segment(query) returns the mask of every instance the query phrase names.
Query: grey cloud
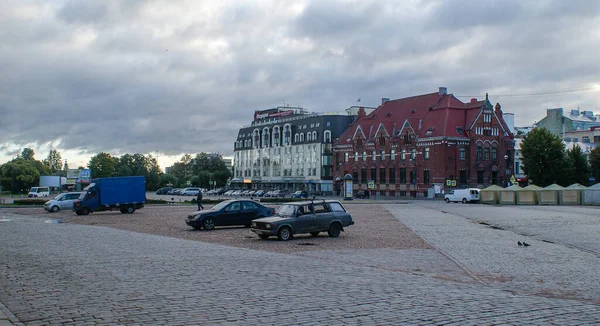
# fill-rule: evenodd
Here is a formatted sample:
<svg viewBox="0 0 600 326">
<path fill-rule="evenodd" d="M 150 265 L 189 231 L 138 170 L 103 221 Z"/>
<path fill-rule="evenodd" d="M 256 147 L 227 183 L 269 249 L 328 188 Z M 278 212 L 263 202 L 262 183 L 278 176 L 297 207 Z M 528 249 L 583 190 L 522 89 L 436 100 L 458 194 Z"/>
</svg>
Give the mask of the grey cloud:
<svg viewBox="0 0 600 326">
<path fill-rule="evenodd" d="M 398 98 L 437 91 L 437 86 L 446 86 L 455 94 L 482 97 L 489 91 L 491 101 L 501 103 L 505 111 L 514 113 L 518 125 L 542 119 L 548 107 L 580 105 L 597 112 L 598 93 L 588 92 L 537 97 L 507 97 L 495 96 L 583 86 L 596 82 L 600 72 L 595 57 L 600 40 L 590 35 L 599 22 L 596 4 L 552 2 L 463 2 L 421 1 L 411 8 L 412 2 L 380 1 L 350 3 L 313 1 L 295 18 L 286 11 L 292 2 L 259 3 L 219 2 L 219 10 L 208 15 L 206 9 L 195 9 L 195 1 L 161 3 L 174 14 L 165 18 L 157 9 L 161 1 L 76 1 L 56 9 L 55 16 L 47 16 L 32 23 L 12 14 L 4 20 L 11 28 L 12 34 L 0 32 L 0 61 L 4 77 L 0 83 L 0 146 L 5 154 L 10 146 L 34 143 L 41 145 L 60 140 L 59 150 L 76 150 L 85 155 L 103 151 L 115 154 L 156 152 L 169 155 L 213 151 L 231 155 L 239 127 L 250 123 L 254 110 L 271 108 L 285 103 L 319 111 L 341 111 L 361 98 L 361 105 L 378 106 L 382 97 Z"/>
</svg>

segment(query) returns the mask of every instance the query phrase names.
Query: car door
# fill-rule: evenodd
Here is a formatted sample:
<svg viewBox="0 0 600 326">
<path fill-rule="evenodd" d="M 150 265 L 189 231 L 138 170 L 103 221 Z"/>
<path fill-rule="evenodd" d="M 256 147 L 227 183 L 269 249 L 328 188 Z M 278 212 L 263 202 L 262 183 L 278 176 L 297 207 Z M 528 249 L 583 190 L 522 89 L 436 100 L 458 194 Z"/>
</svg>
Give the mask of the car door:
<svg viewBox="0 0 600 326">
<path fill-rule="evenodd" d="M 316 223 L 315 219 L 314 210 L 312 209 L 312 205 L 302 205 L 298 207 L 297 215 L 294 221 L 295 232 L 300 233 L 305 233 L 312 232 L 316 227 Z"/>
<path fill-rule="evenodd" d="M 215 219 L 216 225 L 220 225 L 224 226 L 231 225 L 241 225 L 240 219 L 241 211 L 241 202 L 237 201 L 230 204 L 223 209 L 222 213 L 219 217 Z"/>
<path fill-rule="evenodd" d="M 314 203 L 315 215 L 315 229 L 319 231 L 323 231 L 328 230 L 329 224 L 333 218 L 333 213 L 329 207 L 326 203 Z"/>
<path fill-rule="evenodd" d="M 61 202 L 60 203 L 61 210 L 72 210 L 73 206 L 73 201 L 79 197 L 79 195 L 75 194 L 67 194 L 63 196 Z"/>
<path fill-rule="evenodd" d="M 239 219 L 240 224 L 246 225 L 250 225 L 252 220 L 257 218 L 259 207 L 257 204 L 251 201 L 244 201 L 242 202 L 241 213 Z"/>
</svg>

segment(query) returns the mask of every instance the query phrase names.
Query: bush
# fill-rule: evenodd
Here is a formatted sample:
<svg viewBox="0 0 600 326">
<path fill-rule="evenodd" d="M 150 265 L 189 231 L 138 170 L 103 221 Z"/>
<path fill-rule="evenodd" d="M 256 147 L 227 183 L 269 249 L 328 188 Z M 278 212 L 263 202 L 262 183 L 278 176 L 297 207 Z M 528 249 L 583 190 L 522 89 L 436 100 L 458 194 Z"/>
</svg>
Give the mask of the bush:
<svg viewBox="0 0 600 326">
<path fill-rule="evenodd" d="M 49 200 L 50 199 L 43 199 L 35 198 L 33 199 L 16 199 L 13 201 L 14 205 L 44 205 L 45 202 Z"/>
</svg>

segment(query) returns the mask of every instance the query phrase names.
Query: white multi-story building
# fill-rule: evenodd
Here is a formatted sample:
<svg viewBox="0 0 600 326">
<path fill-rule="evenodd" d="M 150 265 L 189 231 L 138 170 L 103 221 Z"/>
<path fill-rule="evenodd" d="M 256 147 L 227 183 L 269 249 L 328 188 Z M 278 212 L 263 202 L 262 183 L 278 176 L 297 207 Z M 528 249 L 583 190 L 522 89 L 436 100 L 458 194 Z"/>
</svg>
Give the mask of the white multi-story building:
<svg viewBox="0 0 600 326">
<path fill-rule="evenodd" d="M 241 128 L 234 146 L 234 177 L 231 181 L 232 186 L 237 188 L 270 190 L 275 189 L 286 189 L 290 191 L 305 190 L 314 193 L 333 194 L 333 154 L 332 145 L 334 140 L 345 131 L 355 118 L 350 112 L 346 114 L 336 113 L 309 113 L 305 109 L 297 107 L 278 107 L 274 109 L 255 112 L 254 119 L 250 125 Z"/>
</svg>

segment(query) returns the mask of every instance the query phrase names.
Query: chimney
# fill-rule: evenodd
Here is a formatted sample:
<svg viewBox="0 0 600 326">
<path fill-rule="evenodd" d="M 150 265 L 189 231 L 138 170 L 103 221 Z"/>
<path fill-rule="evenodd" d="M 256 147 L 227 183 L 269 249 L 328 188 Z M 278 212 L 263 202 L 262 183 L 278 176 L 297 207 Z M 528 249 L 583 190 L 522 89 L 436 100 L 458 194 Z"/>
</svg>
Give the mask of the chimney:
<svg viewBox="0 0 600 326">
<path fill-rule="evenodd" d="M 477 98 L 471 98 L 470 103 L 476 103 L 477 102 Z"/>
<path fill-rule="evenodd" d="M 442 96 L 447 94 L 447 87 L 439 87 L 439 95 Z"/>
<path fill-rule="evenodd" d="M 382 106 L 384 104 L 391 99 L 387 98 L 382 98 L 381 101 Z"/>
<path fill-rule="evenodd" d="M 362 117 L 366 116 L 366 113 L 364 107 L 360 107 L 358 111 L 358 117 Z"/>
<path fill-rule="evenodd" d="M 501 106 L 499 103 L 496 103 L 495 107 L 495 111 L 501 115 L 502 115 Z"/>
</svg>

